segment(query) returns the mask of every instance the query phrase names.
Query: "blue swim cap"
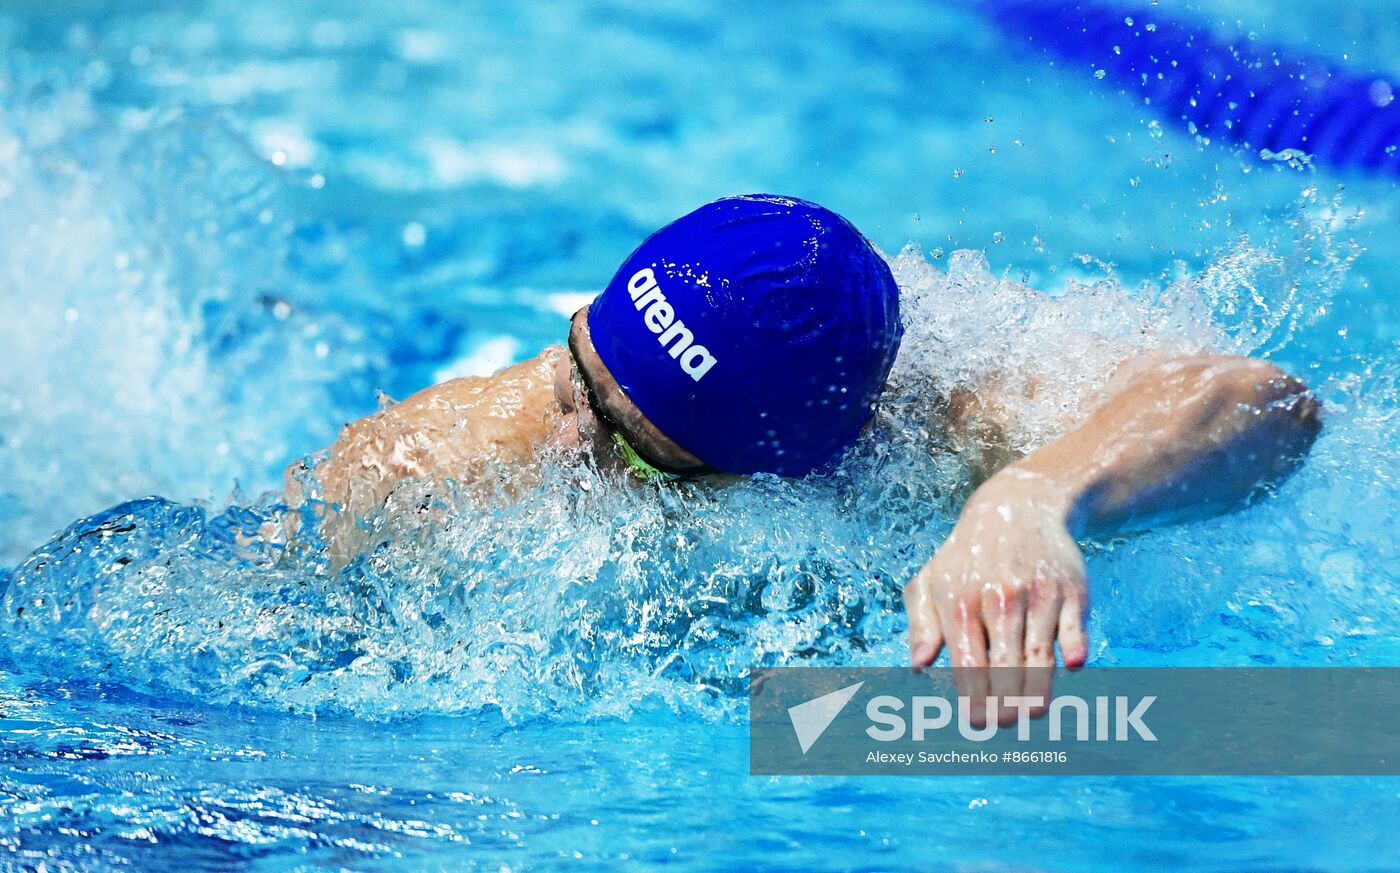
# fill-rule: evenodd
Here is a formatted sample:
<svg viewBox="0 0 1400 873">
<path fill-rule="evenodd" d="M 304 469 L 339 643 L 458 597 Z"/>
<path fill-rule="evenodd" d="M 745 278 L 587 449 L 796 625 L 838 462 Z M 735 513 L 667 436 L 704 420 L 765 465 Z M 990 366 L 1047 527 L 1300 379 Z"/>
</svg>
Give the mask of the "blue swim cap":
<svg viewBox="0 0 1400 873">
<path fill-rule="evenodd" d="M 856 440 L 887 377 L 902 337 L 898 290 L 887 264 L 851 223 L 821 206 L 794 198 L 754 195 L 725 198 L 704 206 L 653 233 L 627 259 L 588 312 L 588 324 L 595 350 L 630 400 L 668 437 L 713 468 L 732 473 L 766 472 L 799 477 L 834 462 Z"/>
</svg>

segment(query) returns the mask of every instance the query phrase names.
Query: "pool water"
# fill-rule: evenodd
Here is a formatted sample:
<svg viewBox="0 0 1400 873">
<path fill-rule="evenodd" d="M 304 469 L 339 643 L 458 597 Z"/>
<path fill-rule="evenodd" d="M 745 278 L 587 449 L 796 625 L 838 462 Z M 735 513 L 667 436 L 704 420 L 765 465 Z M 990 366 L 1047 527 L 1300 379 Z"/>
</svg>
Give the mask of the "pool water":
<svg viewBox="0 0 1400 873">
<path fill-rule="evenodd" d="M 1384 823 L 1400 811 L 1400 783 L 1380 778 L 768 779 L 747 776 L 746 671 L 753 664 L 899 665 L 905 658 L 899 588 L 950 529 L 968 474 L 923 428 L 930 396 L 993 372 L 1051 377 L 1026 407 L 1019 445 L 1040 446 L 1101 387 L 1107 369 L 1137 348 L 1214 349 L 1266 356 L 1304 377 L 1327 402 L 1326 428 L 1307 465 L 1272 498 L 1238 514 L 1091 548 L 1095 664 L 1319 665 L 1400 663 L 1399 481 L 1400 361 L 1394 183 L 1205 144 L 1085 70 L 1030 50 L 975 5 L 921 2 L 797 4 L 396 4 L 367 9 L 248 0 L 187 5 L 19 2 L 0 12 L 0 524 L 0 863 L 13 868 L 514 868 L 673 863 L 704 869 L 1383 869 L 1400 863 Z M 715 196 L 768 190 L 810 198 L 844 213 L 892 258 L 909 330 L 879 422 L 836 475 L 796 483 L 761 477 L 736 488 L 639 489 L 561 459 L 515 503 L 459 499 L 423 520 L 410 488 L 373 524 L 385 545 L 333 574 L 313 530 L 282 547 L 251 535 L 288 512 L 276 493 L 285 464 L 329 444 L 342 424 L 440 378 L 491 371 L 563 338 L 567 317 L 649 230 Z M 1220 32 L 1378 72 L 1400 72 L 1400 35 L 1388 5 L 1218 1 L 1172 9 Z"/>
</svg>

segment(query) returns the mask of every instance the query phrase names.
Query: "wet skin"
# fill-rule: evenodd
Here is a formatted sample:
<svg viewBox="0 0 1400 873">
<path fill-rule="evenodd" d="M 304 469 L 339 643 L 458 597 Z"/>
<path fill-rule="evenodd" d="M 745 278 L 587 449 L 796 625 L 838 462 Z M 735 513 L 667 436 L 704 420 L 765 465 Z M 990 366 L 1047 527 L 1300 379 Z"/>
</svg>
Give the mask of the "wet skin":
<svg viewBox="0 0 1400 873">
<path fill-rule="evenodd" d="M 1095 409 L 1055 441 L 1022 459 L 1010 456 L 994 435 L 1007 431 L 1013 404 L 1000 402 L 995 384 L 948 404 L 946 430 L 988 467 L 947 540 L 904 588 L 911 665 L 922 670 L 947 649 L 960 693 L 974 699 L 973 721 L 1014 721 L 1015 709 L 1000 704 L 994 714 L 982 708 L 988 696 L 1023 695 L 1048 699 L 1057 643 L 1064 666 L 1076 670 L 1088 658 L 1086 569 L 1077 540 L 1130 532 L 1225 512 L 1243 505 L 1296 468 L 1320 431 L 1319 406 L 1301 382 L 1262 360 L 1214 355 L 1166 358 L 1148 355 L 1122 364 Z M 534 358 L 491 375 L 444 382 L 346 427 L 317 472 L 325 500 L 339 509 L 325 523 L 335 563 L 342 563 L 366 546 L 353 520 L 382 506 L 394 487 L 404 479 L 452 480 L 460 486 L 490 486 L 500 465 L 534 470 L 545 452 L 587 452 L 600 467 L 622 469 L 615 447 L 563 347 L 551 345 Z M 610 421 L 621 424 L 635 448 L 673 468 L 696 465 L 700 460 L 662 435 L 622 393 L 593 349 L 582 311 L 571 324 L 573 346 Z M 300 492 L 289 470 L 289 500 L 298 501 Z"/>
</svg>

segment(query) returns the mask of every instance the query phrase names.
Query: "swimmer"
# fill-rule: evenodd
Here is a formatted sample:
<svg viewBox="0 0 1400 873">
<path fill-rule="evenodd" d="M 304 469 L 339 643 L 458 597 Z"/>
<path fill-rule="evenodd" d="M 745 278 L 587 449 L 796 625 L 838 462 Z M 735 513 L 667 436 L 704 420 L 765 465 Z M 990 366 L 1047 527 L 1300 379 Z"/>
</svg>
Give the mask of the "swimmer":
<svg viewBox="0 0 1400 873">
<path fill-rule="evenodd" d="M 719 199 L 650 235 L 627 259 L 601 294 L 572 317 L 567 342 L 488 377 L 454 378 L 349 425 L 316 470 L 324 501 L 337 509 L 326 527 L 338 563 L 354 554 L 354 520 L 383 506 L 395 486 L 408 479 L 484 483 L 500 465 L 535 470 L 548 452 L 579 452 L 596 463 L 658 482 L 764 473 L 798 477 L 832 469 L 869 422 L 903 336 L 898 289 L 885 261 L 851 224 L 831 211 L 798 199 L 757 195 Z M 992 382 L 940 406 L 938 426 L 985 468 L 949 537 L 904 589 L 911 666 L 925 669 L 947 648 L 961 692 L 977 699 L 1018 694 L 1048 697 L 1057 643 L 1064 666 L 1077 669 L 1088 657 L 1086 570 L 1079 543 L 1238 509 L 1296 468 L 1320 430 L 1319 405 L 1300 381 L 1261 360 L 1207 354 L 1176 358 L 1146 356 L 1120 364 L 1096 408 L 1056 440 L 1023 458 L 1011 456 L 995 435 L 1009 431 L 1014 407 Z M 289 473 L 289 497 L 296 502 L 296 477 Z"/>
</svg>

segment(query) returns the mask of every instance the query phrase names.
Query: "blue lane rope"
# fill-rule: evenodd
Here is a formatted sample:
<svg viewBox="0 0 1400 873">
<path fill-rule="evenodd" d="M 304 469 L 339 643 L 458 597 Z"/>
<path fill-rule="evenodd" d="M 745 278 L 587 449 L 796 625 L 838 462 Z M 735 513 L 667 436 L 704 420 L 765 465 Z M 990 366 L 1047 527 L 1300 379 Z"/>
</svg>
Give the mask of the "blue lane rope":
<svg viewBox="0 0 1400 873">
<path fill-rule="evenodd" d="M 985 0 L 985 11 L 1004 29 L 1068 61 L 1085 64 L 1087 75 L 1099 76 L 1141 96 L 1152 109 L 1166 117 L 1182 121 L 1189 130 L 1204 137 L 1226 140 L 1254 150 L 1297 150 L 1313 156 L 1318 163 L 1400 177 L 1400 111 L 1388 77 L 1360 75 L 1321 59 L 1288 55 L 1280 50 L 1253 44 L 1244 37 L 1226 43 L 1206 29 L 1169 18 L 1155 9 L 1135 11 L 1091 3 L 1028 2 L 1024 0 Z"/>
</svg>

